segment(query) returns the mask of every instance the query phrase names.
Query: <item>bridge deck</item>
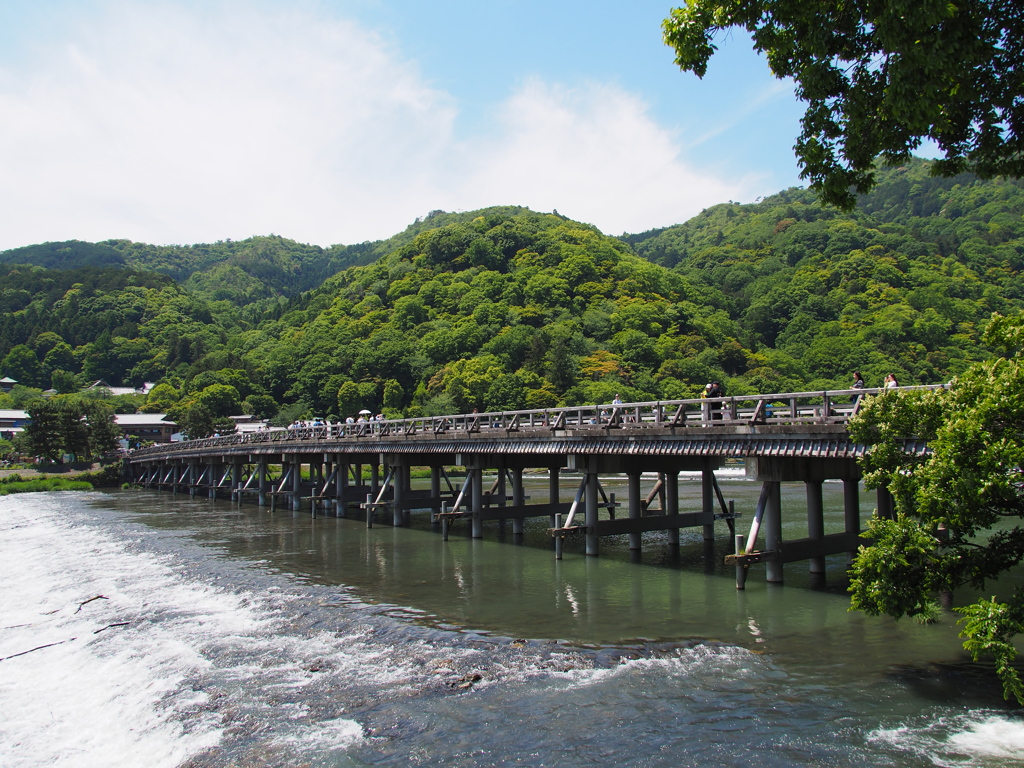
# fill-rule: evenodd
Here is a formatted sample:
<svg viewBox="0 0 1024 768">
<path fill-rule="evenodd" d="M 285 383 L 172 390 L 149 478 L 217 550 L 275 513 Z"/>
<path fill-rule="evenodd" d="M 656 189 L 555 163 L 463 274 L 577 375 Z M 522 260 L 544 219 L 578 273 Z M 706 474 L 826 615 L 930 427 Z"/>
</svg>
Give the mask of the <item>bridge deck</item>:
<svg viewBox="0 0 1024 768">
<path fill-rule="evenodd" d="M 858 458 L 864 449 L 851 443 L 844 425 L 857 410 L 861 397 L 877 394 L 880 390 L 846 390 L 839 392 L 804 392 L 711 399 L 667 401 L 443 416 L 281 429 L 152 446 L 132 452 L 129 462 L 221 455 L 297 453 L 383 454 L 432 456 L 479 455 L 561 456 L 578 453 L 629 456 L 652 456 Z M 925 451 L 923 443 L 907 442 L 908 452 Z"/>
</svg>

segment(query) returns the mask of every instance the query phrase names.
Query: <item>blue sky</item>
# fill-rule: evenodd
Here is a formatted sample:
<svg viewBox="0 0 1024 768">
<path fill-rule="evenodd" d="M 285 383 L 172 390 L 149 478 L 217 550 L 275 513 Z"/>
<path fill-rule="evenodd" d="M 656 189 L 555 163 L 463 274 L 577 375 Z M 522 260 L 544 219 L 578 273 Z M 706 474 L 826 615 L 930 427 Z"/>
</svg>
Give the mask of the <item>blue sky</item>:
<svg viewBox="0 0 1024 768">
<path fill-rule="evenodd" d="M 636 0 L 631 2 L 338 0 L 288 2 L 193 0 L 4 0 L 0 16 L 0 250 L 48 240 L 125 238 L 155 243 L 193 243 L 271 233 L 323 245 L 385 238 L 432 209 L 469 210 L 496 204 L 524 205 L 593 223 L 611 235 L 682 223 L 707 206 L 731 199 L 747 202 L 801 182 L 792 149 L 802 111 L 791 84 L 775 80 L 741 32 L 724 39 L 704 81 L 679 71 L 661 40 L 660 24 L 673 3 Z"/>
</svg>

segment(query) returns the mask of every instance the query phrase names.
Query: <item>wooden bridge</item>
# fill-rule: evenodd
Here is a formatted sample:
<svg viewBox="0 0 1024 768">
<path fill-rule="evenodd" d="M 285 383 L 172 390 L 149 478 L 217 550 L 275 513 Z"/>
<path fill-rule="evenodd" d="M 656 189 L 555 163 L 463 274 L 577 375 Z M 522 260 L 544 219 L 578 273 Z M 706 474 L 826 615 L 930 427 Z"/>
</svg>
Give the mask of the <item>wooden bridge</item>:
<svg viewBox="0 0 1024 768">
<path fill-rule="evenodd" d="M 855 552 L 861 541 L 858 458 L 865 449 L 851 442 L 845 424 L 864 400 L 880 391 L 869 389 L 651 402 L 428 417 L 283 429 L 153 446 L 134 451 L 128 459 L 132 482 L 143 487 L 276 506 L 279 500 L 294 512 L 307 507 L 313 515 L 364 516 L 368 527 L 389 512 L 393 525 L 404 525 L 415 510 L 428 511 L 446 536 L 450 523 L 466 520 L 474 537 L 482 537 L 486 521 L 511 520 L 514 534 L 523 534 L 525 518 L 547 517 L 558 558 L 566 535 L 583 535 L 586 555 L 598 555 L 601 536 L 628 534 L 630 549 L 640 550 L 644 532 L 665 531 L 670 546 L 678 546 L 680 529 L 700 526 L 705 542 L 714 540 L 716 521 L 724 521 L 735 541 L 738 586 L 742 586 L 749 564 L 765 562 L 767 581 L 782 582 L 784 563 L 809 559 L 812 573 L 824 573 L 826 555 Z M 740 515 L 721 493 L 715 473 L 727 461 L 743 460 L 748 478 L 763 483 L 748 535 L 736 535 L 735 521 Z M 780 483 L 801 482 L 806 485 L 807 537 L 783 542 Z M 824 534 L 822 482 L 841 479 L 844 487 L 844 532 Z M 700 507 L 689 511 L 679 507 L 680 472 L 699 472 L 702 486 Z M 524 471 L 546 471 L 549 489 L 547 502 L 528 503 L 523 487 Z M 599 476 L 624 473 L 628 486 L 625 516 L 618 514 L 621 503 L 603 489 Z M 413 490 L 409 475 L 412 467 L 430 467 L 430 490 Z M 572 503 L 560 500 L 560 482 L 567 473 L 576 487 Z M 877 514 L 891 515 L 892 499 L 884 489 L 878 492 Z M 454 483 L 446 470 L 459 466 L 466 472 Z M 645 494 L 640 490 L 643 475 L 657 479 Z M 925 443 L 907 442 L 907 452 L 925 452 Z M 484 471 L 496 472 L 496 480 L 485 490 Z"/>
</svg>

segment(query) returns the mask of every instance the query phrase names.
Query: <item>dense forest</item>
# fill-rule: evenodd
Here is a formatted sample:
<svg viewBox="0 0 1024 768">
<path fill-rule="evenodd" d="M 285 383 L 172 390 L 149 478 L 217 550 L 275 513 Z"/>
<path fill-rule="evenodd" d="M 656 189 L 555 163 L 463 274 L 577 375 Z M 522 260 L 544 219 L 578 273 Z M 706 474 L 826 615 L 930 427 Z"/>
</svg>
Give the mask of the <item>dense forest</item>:
<svg viewBox="0 0 1024 768">
<path fill-rule="evenodd" d="M 1017 181 L 932 177 L 924 160 L 882 171 L 882 181 L 849 215 L 821 206 L 807 190 L 791 189 L 752 204 L 723 203 L 678 226 L 614 239 L 586 224 L 513 206 L 463 213 L 434 212 L 387 241 L 323 249 L 272 236 L 209 245 L 152 246 L 124 241 L 49 243 L 0 253 L 0 372 L 23 383 L 15 398 L 31 397 L 30 388 L 70 392 L 97 378 L 114 385 L 160 382 L 148 398 L 124 399 L 121 408 L 171 409 L 184 419 L 192 408 L 219 418 L 244 411 L 286 420 L 303 414 L 342 417 L 365 407 L 392 415 L 538 407 L 568 404 L 697 396 L 707 381 L 721 380 L 729 394 L 847 387 L 856 369 L 874 386 L 891 372 L 904 384 L 943 382 L 989 354 L 979 339 L 991 312 L 1014 313 L 1024 307 L 1024 184 Z"/>
<path fill-rule="evenodd" d="M 849 215 L 820 206 L 806 190 L 791 190 L 746 207 L 728 203 L 707 210 L 684 225 L 625 238 L 641 256 L 724 290 L 731 303 L 730 313 L 742 325 L 741 340 L 747 349 L 772 348 L 799 362 L 803 381 L 826 381 L 860 368 L 877 384 L 887 371 L 909 383 L 940 381 L 961 371 L 968 362 L 986 354 L 978 345 L 978 331 L 993 311 L 1015 312 L 1024 298 L 1024 184 L 1019 181 L 980 182 L 968 176 L 945 179 L 930 177 L 925 162 L 884 171 L 882 184 Z"/>
</svg>

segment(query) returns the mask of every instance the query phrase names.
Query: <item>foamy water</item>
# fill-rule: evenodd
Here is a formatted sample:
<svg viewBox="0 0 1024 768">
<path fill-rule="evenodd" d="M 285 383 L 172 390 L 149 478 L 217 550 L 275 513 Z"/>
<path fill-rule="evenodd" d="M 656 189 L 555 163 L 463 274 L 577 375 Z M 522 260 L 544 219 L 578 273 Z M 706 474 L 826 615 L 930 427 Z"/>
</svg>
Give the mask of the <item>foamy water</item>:
<svg viewBox="0 0 1024 768">
<path fill-rule="evenodd" d="M 539 684 L 539 691 L 584 687 L 633 672 L 661 674 L 687 666 L 682 656 L 599 667 L 592 656 L 568 650 L 522 647 L 507 655 L 488 654 L 488 650 L 403 637 L 400 648 L 380 635 L 382 619 L 392 626 L 422 613 L 402 606 L 369 606 L 335 595 L 331 602 L 278 580 L 259 594 L 234 582 L 222 587 L 210 582 L 210 574 L 190 575 L 191 561 L 155 546 L 157 534 L 137 526 L 90 519 L 90 511 L 60 495 L 33 494 L 0 499 L 0 660 L 0 754 L 4 768 L 40 765 L 90 767 L 208 765 L 240 762 L 249 765 L 302 765 L 313 759 L 320 763 L 367 739 L 362 724 L 345 715 L 345 701 L 399 700 L 437 691 L 473 696 L 493 685 Z M 320 631 L 301 616 L 326 610 L 348 618 Z"/>
<path fill-rule="evenodd" d="M 4 601 L 0 629 L 0 751 L 5 766 L 70 765 L 79 766 L 173 766 L 221 742 L 224 724 L 207 692 L 194 690 L 189 681 L 214 675 L 225 680 L 255 678 L 268 685 L 301 686 L 310 678 L 295 659 L 330 648 L 289 648 L 297 644 L 317 645 L 316 641 L 274 635 L 278 620 L 253 596 L 233 593 L 190 580 L 175 569 L 172 559 L 141 551 L 61 514 L 59 500 L 12 496 L 0 500 L 0 587 Z M 347 744 L 360 737 L 358 724 L 341 720 L 329 731 L 337 744 Z M 231 660 L 230 651 L 245 652 Z"/>
<path fill-rule="evenodd" d="M 915 722 L 888 729 L 879 729 L 870 734 L 869 741 L 891 747 L 903 753 L 924 759 L 935 765 L 945 768 L 1001 768 L 1011 766 L 1024 766 L 1024 719 L 994 713 L 971 712 L 920 722 Z"/>
</svg>

